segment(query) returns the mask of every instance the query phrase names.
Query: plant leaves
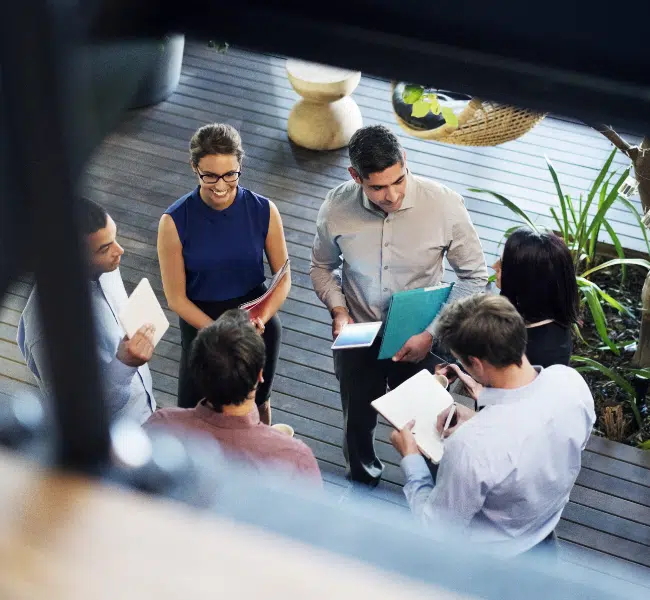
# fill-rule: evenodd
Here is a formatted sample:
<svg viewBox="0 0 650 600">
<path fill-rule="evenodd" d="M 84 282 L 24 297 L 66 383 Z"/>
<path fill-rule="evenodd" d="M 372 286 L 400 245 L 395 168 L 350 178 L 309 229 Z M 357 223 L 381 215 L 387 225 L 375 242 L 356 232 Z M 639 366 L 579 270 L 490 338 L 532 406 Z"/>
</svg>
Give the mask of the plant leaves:
<svg viewBox="0 0 650 600">
<path fill-rule="evenodd" d="M 441 108 L 436 94 L 425 94 L 422 98 L 422 100 L 428 102 L 430 105 L 430 109 L 433 114 L 437 115 L 441 113 Z"/>
<path fill-rule="evenodd" d="M 603 224 L 611 239 L 614 245 L 617 254 L 620 259 L 624 259 L 625 255 L 624 250 L 620 241 L 617 235 L 610 224 L 609 224 L 608 220 L 604 219 Z M 621 283 L 624 283 L 626 278 L 627 272 L 627 268 L 624 262 L 621 266 Z"/>
<path fill-rule="evenodd" d="M 594 230 L 600 227 L 605 216 L 610 207 L 617 198 L 618 196 L 618 190 L 629 174 L 629 167 L 623 173 L 600 206 L 589 227 L 587 230 L 586 237 L 589 238 Z"/>
<path fill-rule="evenodd" d="M 556 172 L 549 158 L 545 154 L 545 159 L 553 180 L 560 203 L 564 226 L 563 230 L 565 233 L 565 238 L 570 235 L 570 231 L 565 196 L 563 192 Z"/>
<path fill-rule="evenodd" d="M 475 188 L 469 188 L 468 191 L 475 193 L 490 194 L 518 216 L 535 231 L 539 232 L 538 228 L 522 209 L 521 209 L 514 203 L 502 195 L 492 191 Z"/>
<path fill-rule="evenodd" d="M 647 250 L 650 255 L 650 241 L 648 236 L 647 229 L 643 223 L 642 218 L 638 211 L 632 202 L 620 195 L 619 194 L 618 200 L 622 202 L 632 213 L 640 227 L 643 234 L 647 249 Z"/>
<path fill-rule="evenodd" d="M 624 306 L 608 293 L 603 290 L 596 284 L 580 276 L 576 276 L 576 281 L 579 287 L 588 287 L 594 290 L 611 306 L 616 310 L 631 317 L 633 316 L 630 310 Z"/>
<path fill-rule="evenodd" d="M 580 289 L 585 299 L 591 313 L 597 332 L 601 339 L 609 348 L 612 352 L 618 356 L 620 353 L 618 349 L 609 337 L 607 331 L 607 326 L 605 314 L 598 298 L 596 290 L 592 287 L 588 286 L 581 286 Z"/>
<path fill-rule="evenodd" d="M 638 448 L 642 449 L 643 450 L 650 450 L 650 440 L 647 440 L 638 444 Z"/>
<path fill-rule="evenodd" d="M 408 84 L 410 85 L 406 85 L 402 93 L 402 97 L 403 101 L 407 104 L 413 104 L 419 100 L 422 96 L 424 92 L 424 88 L 423 86 Z"/>
<path fill-rule="evenodd" d="M 445 120 L 447 125 L 454 127 L 458 127 L 459 123 L 458 118 L 451 108 L 443 106 L 441 109 L 442 115 Z"/>
<path fill-rule="evenodd" d="M 578 356 L 572 356 L 570 361 L 584 364 L 584 367 L 577 367 L 576 370 L 581 371 L 586 369 L 598 371 L 607 377 L 627 393 L 628 399 L 628 403 L 634 415 L 639 428 L 642 428 L 642 420 L 636 402 L 636 393 L 630 382 L 601 363 L 590 358 Z"/>
<path fill-rule="evenodd" d="M 428 102 L 421 100 L 417 100 L 412 106 L 412 111 L 411 115 L 416 118 L 420 118 L 424 117 L 429 113 L 431 106 Z"/>
<path fill-rule="evenodd" d="M 603 269 L 609 268 L 609 267 L 623 264 L 643 267 L 650 270 L 650 261 L 643 259 L 627 258 L 625 259 L 613 259 L 590 269 L 582 273 L 581 276 L 585 278 L 594 273 Z"/>
</svg>

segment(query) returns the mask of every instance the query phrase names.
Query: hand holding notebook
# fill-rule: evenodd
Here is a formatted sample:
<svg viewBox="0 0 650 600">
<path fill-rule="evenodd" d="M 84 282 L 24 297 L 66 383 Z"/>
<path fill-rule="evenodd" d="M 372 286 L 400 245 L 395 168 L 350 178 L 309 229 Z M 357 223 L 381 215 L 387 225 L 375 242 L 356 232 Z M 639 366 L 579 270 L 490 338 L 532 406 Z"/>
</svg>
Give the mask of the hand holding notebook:
<svg viewBox="0 0 650 600">
<path fill-rule="evenodd" d="M 261 315 L 263 307 L 269 299 L 274 293 L 277 287 L 289 269 L 290 261 L 288 258 L 282 267 L 273 277 L 266 292 L 261 296 L 255 299 L 240 305 L 239 308 L 248 312 L 252 320 Z"/>
<path fill-rule="evenodd" d="M 119 312 L 118 319 L 130 340 L 141 326 L 149 323 L 154 325 L 155 329 L 153 339 L 153 346 L 156 346 L 170 325 L 163 311 L 147 278 L 143 278 L 134 290 L 124 305 Z"/>
<path fill-rule="evenodd" d="M 423 370 L 383 396 L 371 403 L 373 407 L 396 429 L 403 429 L 410 421 L 415 420 L 413 431 L 418 447 L 422 453 L 434 463 L 440 463 L 444 450 L 444 445 L 436 426 L 439 414 L 453 404 L 453 398 L 428 370 Z"/>
</svg>

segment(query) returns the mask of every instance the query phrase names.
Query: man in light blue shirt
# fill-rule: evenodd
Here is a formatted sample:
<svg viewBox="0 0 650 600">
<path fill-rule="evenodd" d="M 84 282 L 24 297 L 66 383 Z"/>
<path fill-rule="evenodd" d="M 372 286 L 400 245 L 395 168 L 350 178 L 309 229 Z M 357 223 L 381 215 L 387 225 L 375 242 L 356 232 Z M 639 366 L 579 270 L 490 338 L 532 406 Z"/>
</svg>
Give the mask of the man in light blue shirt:
<svg viewBox="0 0 650 600">
<path fill-rule="evenodd" d="M 116 318 L 128 297 L 119 271 L 120 260 L 124 251 L 116 240 L 116 225 L 104 209 L 90 200 L 81 199 L 80 207 L 81 227 L 88 248 L 91 277 L 89 285 L 96 326 L 97 350 L 110 418 L 126 416 L 141 423 L 147 420 L 155 409 L 151 375 L 147 364 L 153 353 L 153 325 L 144 325 L 129 341 Z M 48 371 L 44 335 L 41 324 L 35 287 L 31 293 L 18 325 L 17 343 L 29 368 L 37 379 L 42 393 L 47 398 L 52 396 L 52 383 Z M 62 352 L 70 340 L 62 340 Z M 72 340 L 75 332 L 70 332 Z"/>
<path fill-rule="evenodd" d="M 391 441 L 403 458 L 401 464 L 407 479 L 404 490 L 412 511 L 418 519 L 431 524 L 449 523 L 459 528 L 467 539 L 505 556 L 521 554 L 551 539 L 581 467 L 581 455 L 595 422 L 594 401 L 588 386 L 576 370 L 557 364 L 546 369 L 532 366 L 524 354 L 527 340 L 524 320 L 504 296 L 480 295 L 466 298 L 447 306 L 440 315 L 436 331 L 437 339 L 450 350 L 470 376 L 463 373 L 454 365 L 447 372 L 456 371 L 478 403 L 479 412 L 456 404 L 457 415 L 452 427 L 442 432 L 450 408 L 439 415 L 438 428 L 445 439 L 445 448 L 435 485 L 411 431 L 413 422 L 401 431 L 392 433 Z"/>
</svg>

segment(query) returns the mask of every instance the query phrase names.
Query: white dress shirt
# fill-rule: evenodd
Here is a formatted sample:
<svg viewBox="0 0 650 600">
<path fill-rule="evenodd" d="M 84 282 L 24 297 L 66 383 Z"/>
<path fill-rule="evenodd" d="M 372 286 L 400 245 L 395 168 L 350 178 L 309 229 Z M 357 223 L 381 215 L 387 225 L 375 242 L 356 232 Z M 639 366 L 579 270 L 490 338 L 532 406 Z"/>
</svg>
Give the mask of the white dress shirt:
<svg viewBox="0 0 650 600">
<path fill-rule="evenodd" d="M 483 409 L 457 429 L 445 442 L 445 450 L 438 472 L 435 487 L 423 458 L 419 455 L 407 455 L 401 462 L 407 478 L 404 491 L 412 511 L 418 518 L 428 523 L 449 521 L 453 526 L 462 528 L 469 541 L 485 545 L 488 550 L 507 556 L 517 555 L 530 549 L 549 535 L 557 525 L 581 466 L 581 455 L 595 422 L 594 401 L 588 386 L 577 371 L 562 365 L 555 365 L 543 370 L 537 366 L 538 374 L 531 384 L 515 389 L 485 388 L 478 399 Z"/>
<path fill-rule="evenodd" d="M 125 365 L 116 356 L 118 347 L 124 336 L 124 331 L 116 318 L 127 299 L 127 295 L 119 268 L 89 282 L 91 299 L 96 326 L 96 340 L 101 376 L 104 382 L 107 407 L 111 419 L 127 416 L 141 423 L 145 422 L 156 408 L 150 371 L 147 363 L 138 368 Z M 17 341 L 27 365 L 36 378 L 44 397 L 52 398 L 52 381 L 48 371 L 44 336 L 37 304 L 36 287 L 34 287 L 19 322 Z M 74 331 L 70 331 L 72 341 L 74 339 Z M 79 365 L 80 371 L 84 365 Z"/>
<path fill-rule="evenodd" d="M 441 282 L 444 271 L 443 259 L 445 255 L 459 279 L 450 295 L 449 302 L 473 293 L 485 291 L 488 275 L 482 246 L 460 195 L 439 183 L 407 174 L 405 197 L 399 210 L 387 215 L 368 200 L 361 185 L 351 180 L 330 191 L 321 207 L 317 219 L 317 231 L 313 247 L 310 272 L 315 292 L 330 311 L 337 306 L 347 307 L 355 322 L 385 321 L 391 296 L 398 291 L 434 286 Z M 433 335 L 433 323 L 426 329 Z"/>
</svg>

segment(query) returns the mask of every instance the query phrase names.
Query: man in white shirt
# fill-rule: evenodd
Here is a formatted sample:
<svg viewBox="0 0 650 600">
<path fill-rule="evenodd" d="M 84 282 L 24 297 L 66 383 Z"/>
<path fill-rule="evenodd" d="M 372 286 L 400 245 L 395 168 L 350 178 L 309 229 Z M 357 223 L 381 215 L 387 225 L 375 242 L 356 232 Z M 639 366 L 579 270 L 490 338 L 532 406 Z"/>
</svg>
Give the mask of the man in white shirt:
<svg viewBox="0 0 650 600">
<path fill-rule="evenodd" d="M 89 289 L 94 313 L 97 349 L 108 412 L 111 418 L 126 416 L 141 423 L 147 420 L 156 407 L 148 363 L 153 353 L 153 325 L 145 325 L 130 339 L 126 338 L 117 317 L 128 297 L 119 270 L 121 257 L 124 251 L 116 239 L 117 231 L 115 223 L 102 207 L 87 199 L 81 199 L 79 209 L 81 231 L 86 243 L 90 273 Z M 42 393 L 47 398 L 52 395 L 52 382 L 47 362 L 44 335 L 38 305 L 36 286 L 32 291 L 21 317 L 18 328 L 17 343 L 29 368 L 37 379 Z M 62 350 L 69 340 L 61 340 Z"/>
<path fill-rule="evenodd" d="M 479 404 L 479 412 L 456 404 L 456 423 L 445 432 L 445 450 L 434 484 L 411 431 L 413 423 L 392 435 L 391 442 L 403 457 L 401 465 L 406 474 L 405 495 L 415 516 L 427 523 L 448 521 L 463 530 L 469 540 L 505 556 L 521 554 L 551 539 L 581 467 L 581 456 L 595 421 L 593 398 L 585 381 L 574 369 L 559 364 L 543 369 L 531 365 L 524 354 L 527 340 L 524 321 L 509 301 L 503 296 L 479 295 L 462 299 L 446 307 L 438 319 L 436 337 L 459 361 L 471 378 L 453 366 Z M 438 430 L 442 430 L 450 409 L 438 415 Z"/>
</svg>

